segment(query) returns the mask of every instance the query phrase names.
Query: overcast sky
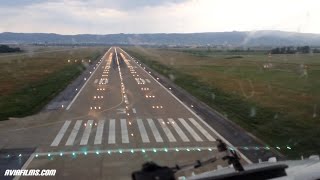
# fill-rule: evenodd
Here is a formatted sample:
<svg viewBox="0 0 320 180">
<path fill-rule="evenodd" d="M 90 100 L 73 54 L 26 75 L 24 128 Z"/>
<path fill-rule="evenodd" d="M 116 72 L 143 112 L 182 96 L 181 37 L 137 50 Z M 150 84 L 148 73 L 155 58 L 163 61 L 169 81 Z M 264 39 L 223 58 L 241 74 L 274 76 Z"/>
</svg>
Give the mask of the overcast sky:
<svg viewBox="0 0 320 180">
<path fill-rule="evenodd" d="M 320 33 L 320 0 L 160 0 L 117 0 L 113 1 L 109 0 L 0 0 L 0 32 L 46 32 L 64 34 L 99 34 L 122 33 L 166 33 L 209 32 L 232 31 L 277 30 L 312 33 Z"/>
</svg>

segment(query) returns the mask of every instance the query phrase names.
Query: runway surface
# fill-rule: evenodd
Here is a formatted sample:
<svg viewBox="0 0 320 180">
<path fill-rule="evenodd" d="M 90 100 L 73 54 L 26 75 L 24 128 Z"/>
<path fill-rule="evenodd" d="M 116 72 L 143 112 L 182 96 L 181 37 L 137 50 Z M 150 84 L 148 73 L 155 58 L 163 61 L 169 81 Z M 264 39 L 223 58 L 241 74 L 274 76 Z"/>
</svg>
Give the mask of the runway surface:
<svg viewBox="0 0 320 180">
<path fill-rule="evenodd" d="M 36 148 L 33 154 L 29 156 L 29 161 L 24 164 L 24 168 L 47 169 L 58 169 L 55 177 L 44 177 L 47 179 L 130 179 L 131 172 L 140 169 L 143 163 L 152 160 L 162 165 L 173 166 L 177 163 L 185 163 L 212 156 L 216 154 L 216 140 L 219 136 L 214 129 L 207 124 L 164 87 L 141 66 L 119 47 L 111 47 L 97 63 L 90 75 L 84 79 L 85 83 L 71 102 L 60 110 L 37 116 L 27 121 L 20 121 L 26 123 L 20 128 L 15 126 L 14 122 L 0 124 L 0 130 L 5 130 L 0 134 L 4 137 L 0 140 L 1 148 Z M 217 161 L 211 168 L 218 165 L 225 166 L 227 162 Z M 33 179 L 36 177 L 16 177 L 22 179 Z M 185 172 L 184 175 L 189 175 L 193 172 Z"/>
</svg>

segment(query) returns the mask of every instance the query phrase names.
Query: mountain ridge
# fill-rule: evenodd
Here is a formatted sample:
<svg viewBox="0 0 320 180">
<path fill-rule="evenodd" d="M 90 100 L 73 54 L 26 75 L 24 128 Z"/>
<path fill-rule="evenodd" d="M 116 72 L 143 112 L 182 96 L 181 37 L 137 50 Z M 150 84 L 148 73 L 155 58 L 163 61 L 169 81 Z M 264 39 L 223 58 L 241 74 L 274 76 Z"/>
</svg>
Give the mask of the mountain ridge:
<svg viewBox="0 0 320 180">
<path fill-rule="evenodd" d="M 59 44 L 123 44 L 132 45 L 213 45 L 236 46 L 299 46 L 303 45 L 320 46 L 320 34 L 291 32 L 272 30 L 263 30 L 259 31 L 240 31 L 218 32 L 183 33 L 145 33 L 137 34 L 133 33 L 127 34 L 123 33 L 113 34 L 87 34 L 65 35 L 54 33 L 26 33 L 6 32 L 0 33 L 0 44 L 21 44 L 19 43 L 28 44 L 36 43 Z"/>
</svg>

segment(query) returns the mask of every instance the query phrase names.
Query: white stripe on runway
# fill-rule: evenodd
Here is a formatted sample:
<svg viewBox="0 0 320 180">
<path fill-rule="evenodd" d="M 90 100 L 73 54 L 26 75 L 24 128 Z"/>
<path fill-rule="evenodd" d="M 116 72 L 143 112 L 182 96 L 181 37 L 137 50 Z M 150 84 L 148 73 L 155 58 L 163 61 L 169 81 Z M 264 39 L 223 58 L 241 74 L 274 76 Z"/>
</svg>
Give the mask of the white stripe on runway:
<svg viewBox="0 0 320 180">
<path fill-rule="evenodd" d="M 135 78 L 135 79 L 139 85 L 140 81 L 139 78 Z"/>
<path fill-rule="evenodd" d="M 100 120 L 98 123 L 96 134 L 94 142 L 94 144 L 101 144 L 102 142 L 102 138 L 104 126 L 105 120 Z"/>
<path fill-rule="evenodd" d="M 181 123 L 193 137 L 195 140 L 199 142 L 199 141 L 203 141 L 200 137 L 189 125 L 183 118 L 178 118 L 178 119 Z"/>
<path fill-rule="evenodd" d="M 98 79 L 95 79 L 94 83 L 96 84 L 98 81 Z"/>
<path fill-rule="evenodd" d="M 110 119 L 109 126 L 109 134 L 108 143 L 111 144 L 115 144 L 115 119 Z"/>
<path fill-rule="evenodd" d="M 93 126 L 93 120 L 88 120 L 87 123 L 84 133 L 80 142 L 80 145 L 86 145 L 88 142 L 92 126 Z"/>
<path fill-rule="evenodd" d="M 75 124 L 73 129 L 72 130 L 71 134 L 70 134 L 66 143 L 67 146 L 72 145 L 73 145 L 75 139 L 81 126 L 82 122 L 82 120 L 77 120 Z"/>
<path fill-rule="evenodd" d="M 194 126 L 197 127 L 198 130 L 210 141 L 215 141 L 215 138 L 212 137 L 201 125 L 192 118 L 189 118 L 189 119 Z"/>
<path fill-rule="evenodd" d="M 126 119 L 121 119 L 121 125 L 122 139 L 122 143 L 129 143 L 129 139 L 128 135 L 127 124 Z"/>
<path fill-rule="evenodd" d="M 64 125 L 62 127 L 52 143 L 51 146 L 58 146 L 58 145 L 60 142 L 65 133 L 71 122 L 70 120 L 66 121 L 65 121 Z"/>
<path fill-rule="evenodd" d="M 148 79 L 144 79 L 149 83 L 150 83 L 152 82 Z"/>
<path fill-rule="evenodd" d="M 176 131 L 181 138 L 183 140 L 181 141 L 188 142 L 190 141 L 188 138 L 178 125 L 172 118 L 168 118 L 168 119 L 170 123 Z"/>
<path fill-rule="evenodd" d="M 167 127 L 165 121 L 164 123 L 163 119 L 158 119 L 159 122 L 161 126 L 164 131 L 170 142 L 176 142 L 176 140 L 169 128 Z"/>
<path fill-rule="evenodd" d="M 145 143 L 149 143 L 150 141 L 147 134 L 146 130 L 143 123 L 141 119 L 137 119 L 138 126 L 141 136 L 143 142 Z"/>
<path fill-rule="evenodd" d="M 136 109 L 134 108 L 132 108 L 133 113 L 136 113 Z"/>
<path fill-rule="evenodd" d="M 156 142 L 163 142 L 163 140 L 157 128 L 156 127 L 156 126 L 153 120 L 151 119 L 147 119 L 147 120 L 152 131 L 155 138 Z"/>
</svg>

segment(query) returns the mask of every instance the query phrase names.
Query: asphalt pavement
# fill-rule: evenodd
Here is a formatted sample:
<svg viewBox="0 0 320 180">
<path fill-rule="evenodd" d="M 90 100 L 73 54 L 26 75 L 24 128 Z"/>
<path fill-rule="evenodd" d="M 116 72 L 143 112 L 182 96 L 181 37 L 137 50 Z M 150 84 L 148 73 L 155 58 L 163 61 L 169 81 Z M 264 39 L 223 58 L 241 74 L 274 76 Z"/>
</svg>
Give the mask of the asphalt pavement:
<svg viewBox="0 0 320 180">
<path fill-rule="evenodd" d="M 221 138 L 217 131 L 203 120 L 191 109 L 182 102 L 166 88 L 141 65 L 120 48 L 112 47 L 104 55 L 93 68 L 87 76 L 83 78 L 84 83 L 72 100 L 62 108 L 17 120 L 12 120 L 0 123 L 0 133 L 3 138 L 0 139 L 0 148 L 5 149 L 27 148 L 36 149 L 31 155 L 22 153 L 21 157 L 28 157 L 28 161 L 23 166 L 28 169 L 57 169 L 55 177 L 15 177 L 18 179 L 130 179 L 133 171 L 140 169 L 143 163 L 149 161 L 155 161 L 161 165 L 172 166 L 179 164 L 194 162 L 197 160 L 217 155 L 217 138 Z M 226 162 L 219 160 L 210 166 L 178 174 L 178 176 L 187 175 L 200 172 L 222 166 L 227 166 Z M 248 159 L 241 154 L 243 163 L 251 163 Z"/>
</svg>

